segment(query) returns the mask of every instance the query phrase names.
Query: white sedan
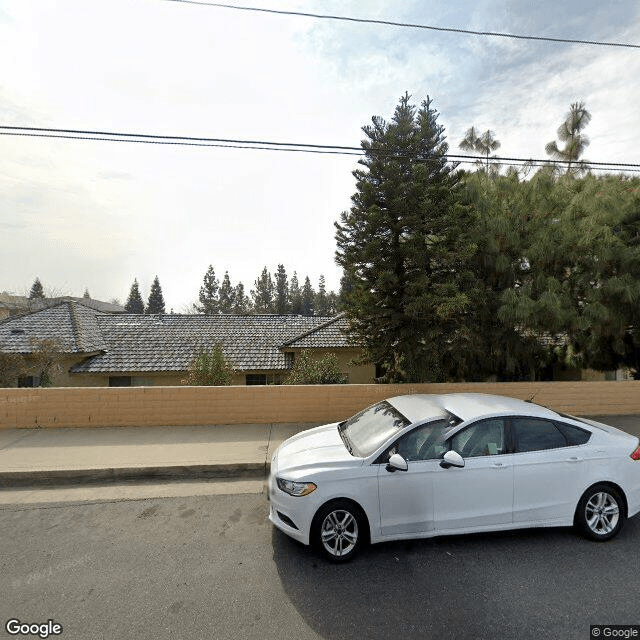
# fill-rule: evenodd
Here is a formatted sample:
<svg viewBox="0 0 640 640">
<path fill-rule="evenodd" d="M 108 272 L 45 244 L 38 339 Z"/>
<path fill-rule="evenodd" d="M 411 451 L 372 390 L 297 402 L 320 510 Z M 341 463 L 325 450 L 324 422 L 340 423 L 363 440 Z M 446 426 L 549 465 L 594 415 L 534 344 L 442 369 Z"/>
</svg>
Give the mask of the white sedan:
<svg viewBox="0 0 640 640">
<path fill-rule="evenodd" d="M 481 394 L 403 395 L 375 404 L 347 420 L 304 431 L 285 441 L 273 455 L 269 480 L 270 520 L 276 527 L 302 543 L 315 545 L 328 559 L 339 562 L 349 560 L 364 543 L 519 528 L 575 525 L 583 534 L 596 541 L 608 540 L 619 532 L 626 518 L 640 512 L 640 440 L 609 425 L 560 414 L 538 405 L 506 397 Z"/>
</svg>

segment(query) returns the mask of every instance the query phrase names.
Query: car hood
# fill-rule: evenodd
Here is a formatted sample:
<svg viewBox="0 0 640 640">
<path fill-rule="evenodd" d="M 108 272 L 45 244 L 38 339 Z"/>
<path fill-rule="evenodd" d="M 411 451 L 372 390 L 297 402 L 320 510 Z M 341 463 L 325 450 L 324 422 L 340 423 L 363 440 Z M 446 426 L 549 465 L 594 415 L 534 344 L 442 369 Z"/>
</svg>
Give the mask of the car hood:
<svg viewBox="0 0 640 640">
<path fill-rule="evenodd" d="M 274 456 L 274 463 L 277 468 L 278 473 L 285 472 L 289 475 L 296 475 L 301 472 L 306 473 L 328 467 L 345 466 L 350 466 L 354 464 L 361 464 L 362 460 L 351 455 L 345 446 L 338 431 L 338 422 L 304 431 L 285 441 L 277 450 Z"/>
</svg>

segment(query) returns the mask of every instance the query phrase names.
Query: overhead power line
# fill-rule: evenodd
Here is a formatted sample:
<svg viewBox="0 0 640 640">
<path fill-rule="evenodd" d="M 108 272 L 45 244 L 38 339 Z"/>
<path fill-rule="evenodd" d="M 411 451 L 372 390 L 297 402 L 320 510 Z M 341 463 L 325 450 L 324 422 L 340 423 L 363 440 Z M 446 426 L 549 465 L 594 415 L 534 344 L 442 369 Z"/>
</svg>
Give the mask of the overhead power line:
<svg viewBox="0 0 640 640">
<path fill-rule="evenodd" d="M 94 130 L 9 126 L 0 125 L 0 135 L 45 138 L 116 142 L 163 145 L 213 147 L 306 153 L 363 156 L 367 153 L 360 147 L 341 145 L 326 145 L 314 143 L 307 143 L 187 136 L 148 134 Z M 540 166 L 556 165 L 565 166 L 569 161 L 530 158 L 490 156 L 488 160 L 493 164 Z M 587 161 L 588 166 L 594 170 L 640 171 L 640 164 L 634 163 Z M 453 162 L 469 163 L 486 162 L 487 156 L 459 154 L 444 154 L 446 158 Z M 393 157 L 404 157 L 392 153 Z"/>
<path fill-rule="evenodd" d="M 576 44 L 613 47 L 640 49 L 640 45 L 628 43 L 610 42 L 563 38 L 514 34 L 497 32 L 468 30 L 464 29 L 402 22 L 397 21 L 363 18 L 275 9 L 233 5 L 221 3 L 206 2 L 202 0 L 164 0 L 170 2 L 204 6 L 251 12 L 281 15 L 307 17 L 311 18 L 333 20 L 398 27 L 481 36 L 557 43 Z"/>
</svg>

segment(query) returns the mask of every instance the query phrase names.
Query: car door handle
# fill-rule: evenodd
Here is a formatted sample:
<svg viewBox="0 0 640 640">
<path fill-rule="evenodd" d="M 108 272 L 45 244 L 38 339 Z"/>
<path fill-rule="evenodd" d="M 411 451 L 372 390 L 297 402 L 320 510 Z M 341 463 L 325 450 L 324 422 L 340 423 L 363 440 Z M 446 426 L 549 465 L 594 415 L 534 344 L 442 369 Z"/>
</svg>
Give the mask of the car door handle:
<svg viewBox="0 0 640 640">
<path fill-rule="evenodd" d="M 496 463 L 492 463 L 492 467 L 497 468 L 506 468 L 506 466 L 504 463 L 500 462 L 494 462 Z"/>
<path fill-rule="evenodd" d="M 581 460 L 583 459 L 576 456 L 573 456 L 567 459 L 567 461 L 571 463 L 575 463 L 583 461 Z"/>
</svg>

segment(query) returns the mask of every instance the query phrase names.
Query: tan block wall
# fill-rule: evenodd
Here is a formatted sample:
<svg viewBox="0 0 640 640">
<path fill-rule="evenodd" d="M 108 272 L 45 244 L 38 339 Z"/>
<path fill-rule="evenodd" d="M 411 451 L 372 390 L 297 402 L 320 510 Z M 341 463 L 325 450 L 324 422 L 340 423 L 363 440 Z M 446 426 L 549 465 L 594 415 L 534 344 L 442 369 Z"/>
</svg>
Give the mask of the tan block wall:
<svg viewBox="0 0 640 640">
<path fill-rule="evenodd" d="M 392 385 L 247 386 L 219 387 L 40 388 L 28 389 L 0 389 L 0 428 L 120 426 L 167 426 L 266 423 L 318 423 L 342 420 L 374 402 L 396 395 L 415 393 L 481 392 L 493 393 L 527 399 L 533 396 L 536 402 L 564 412 L 580 415 L 640 414 L 640 381 L 612 382 L 483 383 Z"/>
</svg>

